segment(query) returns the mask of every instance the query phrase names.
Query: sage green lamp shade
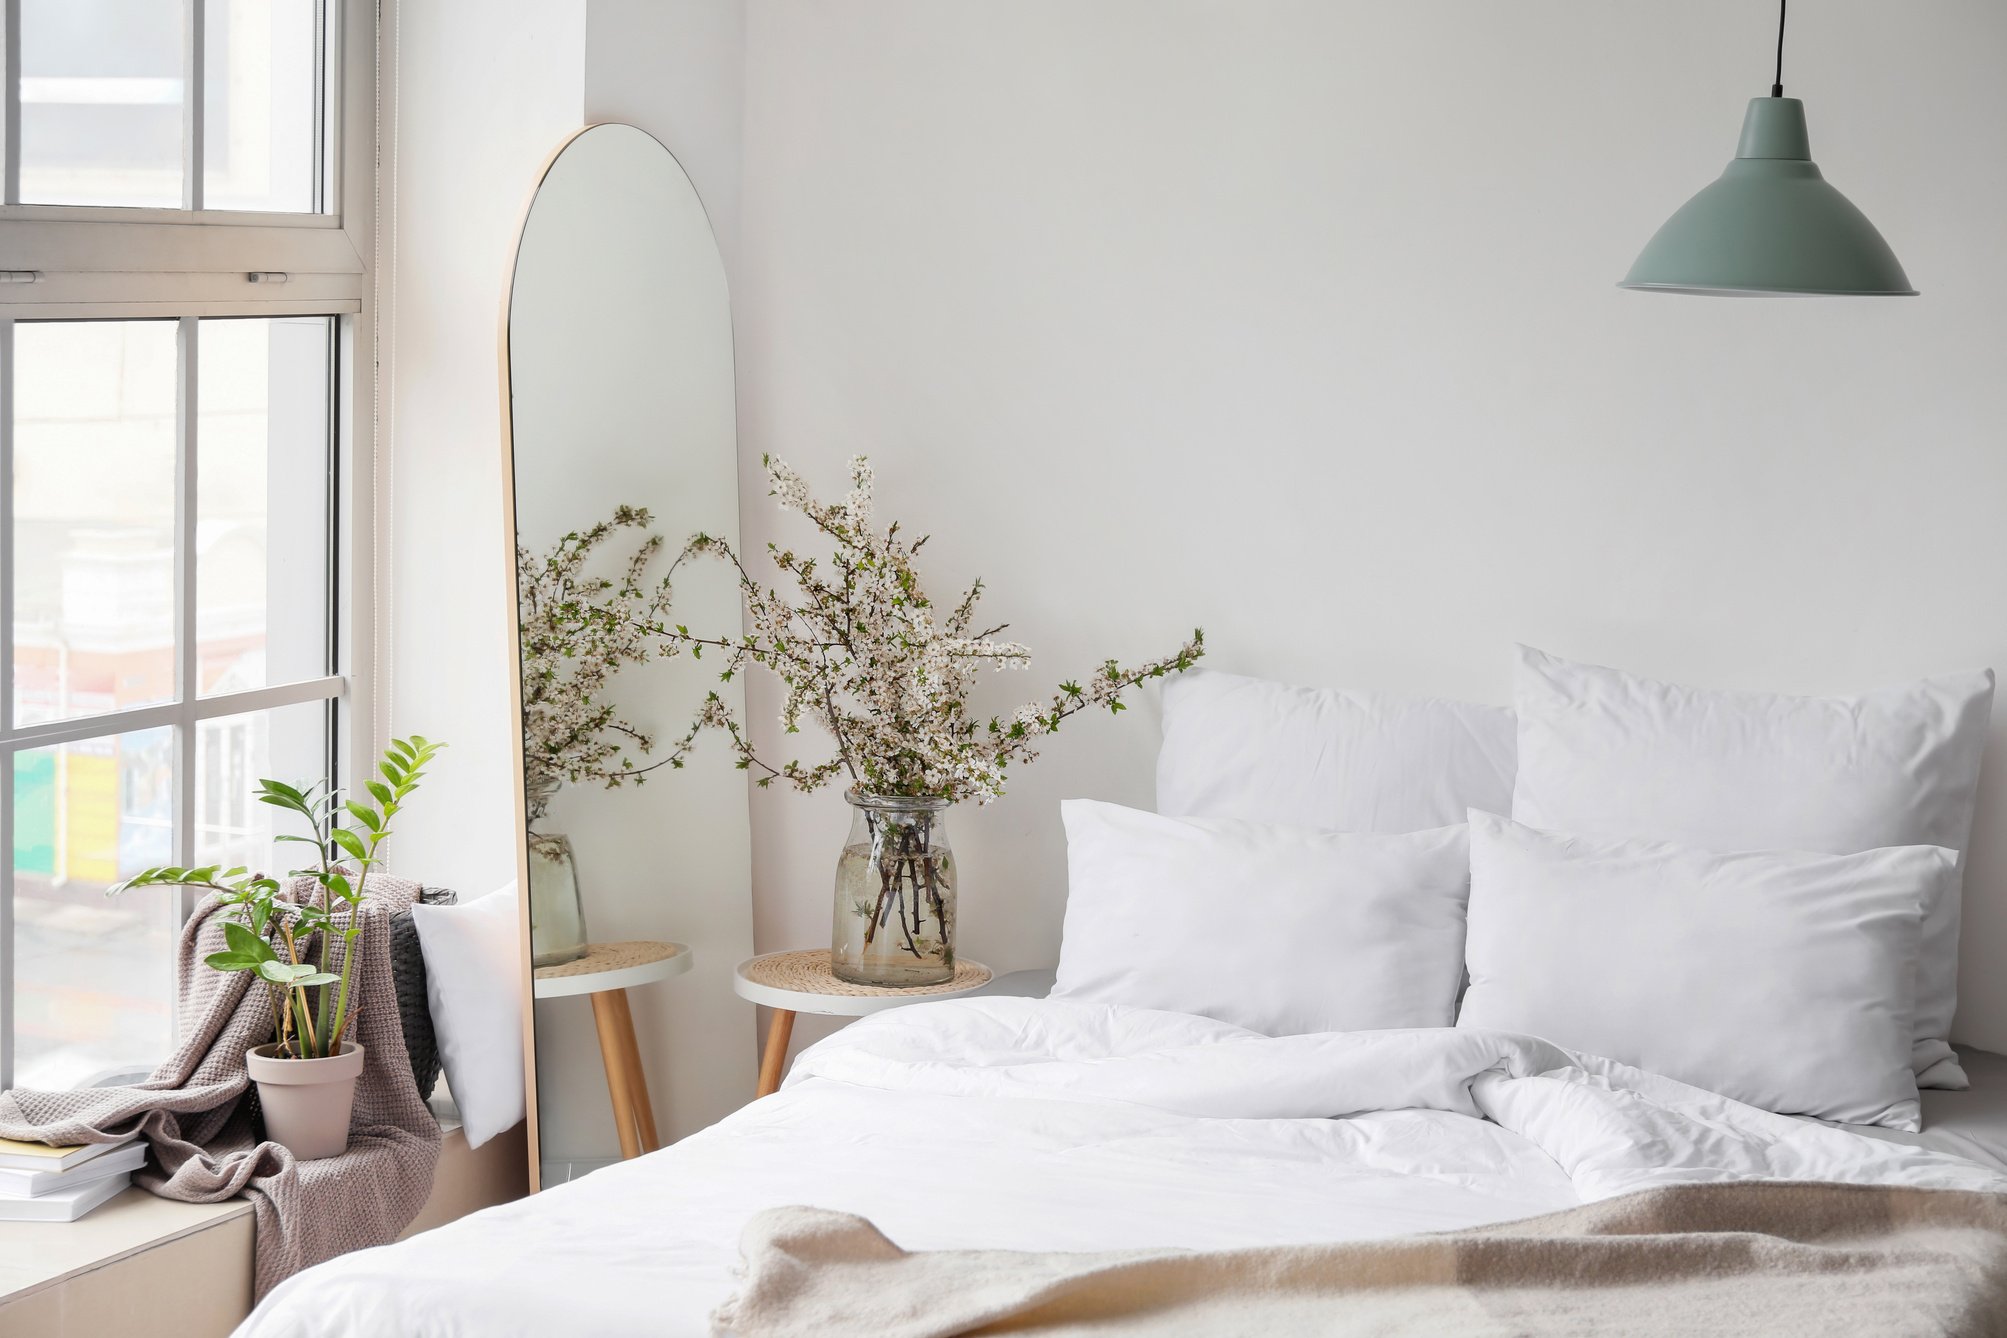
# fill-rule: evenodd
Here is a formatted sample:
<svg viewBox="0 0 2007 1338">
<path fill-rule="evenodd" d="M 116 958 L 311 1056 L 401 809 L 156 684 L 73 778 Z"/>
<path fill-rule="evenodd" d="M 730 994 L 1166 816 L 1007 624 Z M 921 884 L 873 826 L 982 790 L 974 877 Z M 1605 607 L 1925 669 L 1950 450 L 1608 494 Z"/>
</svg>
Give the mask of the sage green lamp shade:
<svg viewBox="0 0 2007 1338">
<path fill-rule="evenodd" d="M 1723 295 L 1820 295 L 1911 296 L 1916 294 L 1894 253 L 1868 218 L 1826 180 L 1811 159 L 1802 100 L 1761 96 L 1749 102 L 1737 155 L 1720 177 L 1689 200 L 1652 237 L 1620 286 L 1631 289 Z"/>
</svg>

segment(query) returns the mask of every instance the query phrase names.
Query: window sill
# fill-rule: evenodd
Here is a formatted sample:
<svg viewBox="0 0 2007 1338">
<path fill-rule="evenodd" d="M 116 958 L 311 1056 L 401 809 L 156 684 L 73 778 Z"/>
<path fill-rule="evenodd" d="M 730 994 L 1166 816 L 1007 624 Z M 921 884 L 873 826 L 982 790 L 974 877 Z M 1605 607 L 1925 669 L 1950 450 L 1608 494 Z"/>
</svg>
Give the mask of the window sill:
<svg viewBox="0 0 2007 1338">
<path fill-rule="evenodd" d="M 122 1326 L 141 1321 L 158 1334 L 226 1333 L 248 1311 L 251 1292 L 252 1208 L 242 1198 L 207 1204 L 172 1203 L 133 1186 L 75 1223 L 0 1223 L 0 1334 L 48 1334 L 137 1331 Z M 200 1279 L 200 1296 L 164 1309 L 152 1288 L 156 1278 L 175 1277 Z"/>
<path fill-rule="evenodd" d="M 249 1313 L 252 1287 L 252 1208 L 243 1198 L 208 1204 L 173 1203 L 133 1186 L 75 1223 L 0 1223 L 0 1338 L 31 1334 L 43 1338 L 145 1332 L 157 1338 L 222 1338 Z M 406 1236 L 527 1193 L 526 1134 L 521 1124 L 478 1149 L 469 1149 L 455 1113 L 443 1099 L 434 1102 L 445 1138 L 430 1198 Z"/>
</svg>

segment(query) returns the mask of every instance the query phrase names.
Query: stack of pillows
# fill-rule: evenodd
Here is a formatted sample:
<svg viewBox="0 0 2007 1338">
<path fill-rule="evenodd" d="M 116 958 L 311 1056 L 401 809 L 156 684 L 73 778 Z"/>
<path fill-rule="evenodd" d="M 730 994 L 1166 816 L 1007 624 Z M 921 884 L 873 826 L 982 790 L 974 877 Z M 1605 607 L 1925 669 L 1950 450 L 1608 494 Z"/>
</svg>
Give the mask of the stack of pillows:
<svg viewBox="0 0 2007 1338">
<path fill-rule="evenodd" d="M 1206 1015 L 1269 1034 L 1456 1025 L 1524 1033 L 1664 1074 L 1776 1112 L 1916 1131 L 1919 1087 L 1963 1088 L 1967 1081 L 1948 1040 L 1955 1003 L 1962 868 L 1990 715 L 1994 676 L 1986 670 L 1835 699 L 1683 688 L 1518 648 L 1513 709 L 1294 687 L 1201 670 L 1168 683 L 1156 814 L 1085 800 L 1063 805 L 1071 883 L 1055 995 Z"/>
</svg>

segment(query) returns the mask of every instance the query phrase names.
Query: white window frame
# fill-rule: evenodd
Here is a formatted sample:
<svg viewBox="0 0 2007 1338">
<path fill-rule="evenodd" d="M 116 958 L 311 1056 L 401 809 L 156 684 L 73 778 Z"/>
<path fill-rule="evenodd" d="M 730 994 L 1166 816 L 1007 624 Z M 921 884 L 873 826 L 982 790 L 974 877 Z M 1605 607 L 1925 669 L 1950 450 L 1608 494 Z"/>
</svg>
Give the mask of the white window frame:
<svg viewBox="0 0 2007 1338">
<path fill-rule="evenodd" d="M 0 565 L 13 568 L 13 333 L 16 320 L 179 318 L 181 402 L 176 461 L 176 693 L 171 703 L 22 727 L 13 720 L 13 596 L 11 580 L 0 580 L 0 786 L 12 786 L 12 757 L 19 751 L 163 726 L 176 727 L 174 860 L 185 865 L 195 860 L 197 727 L 202 720 L 318 701 L 335 702 L 339 726 L 331 742 L 338 775 L 352 775 L 379 750 L 370 684 L 375 660 L 374 441 L 376 360 L 374 282 L 377 22 L 368 0 L 316 0 L 325 76 L 320 140 L 325 158 L 313 214 L 271 214 L 201 209 L 202 67 L 206 0 L 185 0 L 184 207 L 180 210 L 19 204 L 19 0 L 0 0 L 0 44 L 4 44 L 4 91 L 0 97 L 0 314 Z M 339 381 L 334 388 L 333 674 L 205 698 L 197 683 L 194 585 L 196 322 L 205 317 L 332 316 Z M 13 803 L 0 803 L 0 1088 L 12 1084 L 14 1071 Z"/>
</svg>

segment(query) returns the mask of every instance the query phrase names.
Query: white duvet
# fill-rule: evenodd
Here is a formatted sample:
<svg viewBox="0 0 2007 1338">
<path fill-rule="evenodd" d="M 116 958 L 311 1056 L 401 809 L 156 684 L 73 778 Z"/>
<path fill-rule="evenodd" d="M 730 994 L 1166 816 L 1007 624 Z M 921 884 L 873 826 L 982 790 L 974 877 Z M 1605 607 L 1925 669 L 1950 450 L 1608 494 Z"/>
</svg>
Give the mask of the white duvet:
<svg viewBox="0 0 2007 1338">
<path fill-rule="evenodd" d="M 731 1292 L 741 1226 L 766 1206 L 807 1204 L 864 1214 L 902 1246 L 1096 1250 L 1173 1246 L 1208 1248 L 1360 1238 L 1457 1228 L 1533 1215 L 1663 1182 L 1740 1178 L 1820 1179 L 2007 1190 L 2007 1178 L 1976 1163 L 1778 1116 L 1621 1065 L 1510 1034 L 1448 1029 L 1268 1037 L 1191 1016 L 1064 1001 L 993 998 L 913 1006 L 862 1020 L 801 1055 L 784 1090 L 667 1149 L 390 1246 L 351 1254 L 303 1273 L 273 1292 L 239 1332 L 252 1338 L 322 1335 L 702 1335 L 711 1309 Z"/>
</svg>

